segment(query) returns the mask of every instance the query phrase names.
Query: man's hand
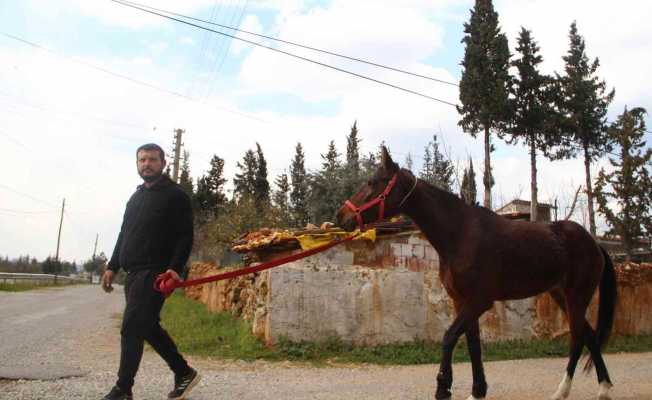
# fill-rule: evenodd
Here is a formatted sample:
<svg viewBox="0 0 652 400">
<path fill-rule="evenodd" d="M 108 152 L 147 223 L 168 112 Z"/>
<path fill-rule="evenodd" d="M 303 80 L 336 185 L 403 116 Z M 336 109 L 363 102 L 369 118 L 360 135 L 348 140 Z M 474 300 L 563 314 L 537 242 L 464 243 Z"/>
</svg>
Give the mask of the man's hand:
<svg viewBox="0 0 652 400">
<path fill-rule="evenodd" d="M 114 290 L 113 289 L 112 284 L 114 277 L 114 272 L 111 270 L 107 269 L 104 273 L 101 279 L 101 284 L 102 288 L 105 292 L 109 293 Z"/>
<path fill-rule="evenodd" d="M 175 270 L 171 269 L 169 269 L 165 272 L 168 273 L 169 273 L 172 278 L 173 279 L 177 281 L 182 282 L 183 280 L 178 274 Z"/>
</svg>

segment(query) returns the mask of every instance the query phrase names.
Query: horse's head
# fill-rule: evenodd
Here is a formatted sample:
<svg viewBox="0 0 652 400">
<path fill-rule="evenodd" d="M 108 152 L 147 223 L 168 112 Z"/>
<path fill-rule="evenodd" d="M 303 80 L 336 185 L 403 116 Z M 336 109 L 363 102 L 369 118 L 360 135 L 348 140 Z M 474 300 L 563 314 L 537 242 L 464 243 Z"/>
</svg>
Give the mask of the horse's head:
<svg viewBox="0 0 652 400">
<path fill-rule="evenodd" d="M 403 172 L 391 158 L 386 148 L 383 145 L 380 165 L 376 172 L 360 190 L 350 198 L 345 203 L 337 212 L 337 222 L 340 227 L 348 231 L 352 231 L 359 227 L 362 231 L 364 225 L 394 216 L 399 213 L 401 207 L 416 185 L 417 180 L 407 172 Z M 406 176 L 410 176 L 409 183 L 405 184 Z"/>
</svg>

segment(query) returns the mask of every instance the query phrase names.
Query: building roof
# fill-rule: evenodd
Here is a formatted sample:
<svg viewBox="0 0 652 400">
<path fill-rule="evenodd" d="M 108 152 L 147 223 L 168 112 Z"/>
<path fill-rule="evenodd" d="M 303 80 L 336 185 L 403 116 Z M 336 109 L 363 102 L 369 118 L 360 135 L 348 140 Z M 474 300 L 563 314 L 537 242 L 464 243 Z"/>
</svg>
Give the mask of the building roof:
<svg viewBox="0 0 652 400">
<path fill-rule="evenodd" d="M 512 205 L 515 205 L 530 206 L 531 202 L 526 200 L 518 199 L 514 199 L 497 210 L 495 211 L 498 213 Z M 545 203 L 538 203 L 538 207 L 541 208 L 553 208 L 553 206 L 549 204 Z"/>
</svg>

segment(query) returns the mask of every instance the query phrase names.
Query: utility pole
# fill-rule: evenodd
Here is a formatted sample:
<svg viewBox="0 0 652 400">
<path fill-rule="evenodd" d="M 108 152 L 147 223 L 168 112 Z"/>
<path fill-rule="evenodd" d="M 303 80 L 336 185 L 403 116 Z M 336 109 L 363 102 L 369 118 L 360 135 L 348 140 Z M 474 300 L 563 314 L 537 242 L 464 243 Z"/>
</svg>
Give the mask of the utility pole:
<svg viewBox="0 0 652 400">
<path fill-rule="evenodd" d="M 93 253 L 92 260 L 95 260 L 97 247 L 98 239 L 99 235 L 100 234 L 96 233 L 96 237 L 94 247 Z"/>
<path fill-rule="evenodd" d="M 58 234 L 57 245 L 56 252 L 55 261 L 59 262 L 59 256 L 60 242 L 61 232 L 65 207 L 65 197 L 63 200 L 61 213 L 59 229 Z"/>
<path fill-rule="evenodd" d="M 65 197 L 63 200 L 61 213 L 60 222 L 58 233 L 57 244 L 55 259 L 54 274 L 54 283 L 56 286 L 57 282 L 57 276 L 59 265 L 60 265 L 59 260 L 60 239 L 64 213 L 65 209 Z"/>
<path fill-rule="evenodd" d="M 98 241 L 99 233 L 96 233 L 96 237 L 94 247 L 92 258 L 92 262 L 95 269 L 96 263 L 96 255 L 97 245 Z M 89 271 L 89 278 L 91 285 L 93 282 L 93 270 Z"/>
<path fill-rule="evenodd" d="M 173 173 L 172 180 L 178 183 L 179 172 L 180 166 L 181 148 L 182 144 L 182 136 L 185 130 L 179 129 L 175 130 L 174 142 L 175 150 L 174 150 Z"/>
</svg>

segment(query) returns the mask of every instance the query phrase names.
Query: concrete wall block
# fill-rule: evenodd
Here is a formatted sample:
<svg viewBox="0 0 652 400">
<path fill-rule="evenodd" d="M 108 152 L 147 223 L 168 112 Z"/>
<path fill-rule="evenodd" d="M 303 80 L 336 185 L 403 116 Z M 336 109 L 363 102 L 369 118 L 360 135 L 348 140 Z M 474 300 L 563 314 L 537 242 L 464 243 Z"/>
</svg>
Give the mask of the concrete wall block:
<svg viewBox="0 0 652 400">
<path fill-rule="evenodd" d="M 391 243 L 389 248 L 391 249 L 391 253 L 395 256 L 397 257 L 401 257 L 403 255 L 402 252 L 402 245 L 397 243 Z"/>
<path fill-rule="evenodd" d="M 413 244 L 412 247 L 411 256 L 416 258 L 423 259 L 425 258 L 425 248 L 423 244 Z"/>
<path fill-rule="evenodd" d="M 296 341 L 306 340 L 321 341 L 333 336 L 357 344 L 372 345 L 386 343 L 411 341 L 416 337 L 423 337 L 425 322 L 424 316 L 426 308 L 423 293 L 423 274 L 380 270 L 368 270 L 361 274 L 360 268 L 333 268 L 327 271 L 300 270 L 295 267 L 273 270 L 271 274 L 272 294 L 267 308 L 271 336 L 269 340 L 273 343 L 283 336 Z"/>
<path fill-rule="evenodd" d="M 425 258 L 429 260 L 433 260 L 437 262 L 439 262 L 439 258 L 438 254 L 434 248 L 429 244 L 428 244 L 424 246 L 425 256 Z"/>
<path fill-rule="evenodd" d="M 423 244 L 424 240 L 418 235 L 410 235 L 408 238 L 407 243 L 413 245 L 419 245 Z"/>
</svg>

